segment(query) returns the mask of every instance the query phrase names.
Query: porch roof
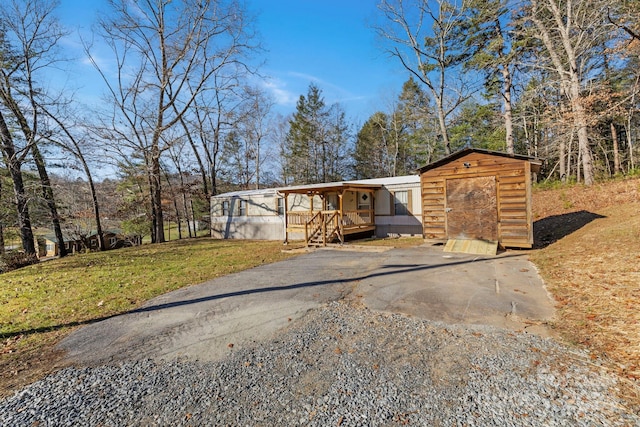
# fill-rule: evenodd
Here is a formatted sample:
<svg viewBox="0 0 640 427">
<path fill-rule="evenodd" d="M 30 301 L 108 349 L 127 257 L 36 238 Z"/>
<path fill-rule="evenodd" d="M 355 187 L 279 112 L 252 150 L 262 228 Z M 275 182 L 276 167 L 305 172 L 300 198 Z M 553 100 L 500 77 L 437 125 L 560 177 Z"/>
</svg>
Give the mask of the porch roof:
<svg viewBox="0 0 640 427">
<path fill-rule="evenodd" d="M 314 194 L 323 194 L 331 192 L 354 191 L 370 190 L 373 191 L 382 188 L 383 184 L 378 184 L 370 183 L 370 184 L 351 182 L 346 181 L 344 182 L 323 183 L 286 187 L 277 189 L 278 192 L 282 194 L 305 194 L 309 195 Z"/>
</svg>

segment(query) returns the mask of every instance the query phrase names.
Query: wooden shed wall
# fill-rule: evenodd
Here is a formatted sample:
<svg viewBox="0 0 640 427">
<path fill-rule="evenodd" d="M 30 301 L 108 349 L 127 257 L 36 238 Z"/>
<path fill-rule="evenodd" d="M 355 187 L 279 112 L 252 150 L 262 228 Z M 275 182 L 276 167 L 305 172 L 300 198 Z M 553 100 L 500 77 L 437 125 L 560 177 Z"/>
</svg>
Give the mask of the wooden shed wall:
<svg viewBox="0 0 640 427">
<path fill-rule="evenodd" d="M 446 210 L 447 204 L 446 183 L 447 179 L 473 178 L 478 177 L 495 176 L 496 186 L 498 233 L 498 239 L 501 245 L 507 247 L 532 247 L 533 241 L 531 199 L 531 165 L 529 161 L 481 153 L 470 153 L 443 165 L 426 171 L 421 174 L 424 237 L 431 239 L 447 239 L 447 219 Z M 470 167 L 465 167 L 465 162 Z"/>
</svg>

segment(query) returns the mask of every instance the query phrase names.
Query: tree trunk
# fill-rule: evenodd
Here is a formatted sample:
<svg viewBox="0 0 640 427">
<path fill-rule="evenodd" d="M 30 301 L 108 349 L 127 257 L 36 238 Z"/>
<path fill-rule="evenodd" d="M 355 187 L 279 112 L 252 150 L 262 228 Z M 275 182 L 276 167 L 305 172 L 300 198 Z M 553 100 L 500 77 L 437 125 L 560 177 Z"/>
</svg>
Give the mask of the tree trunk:
<svg viewBox="0 0 640 427">
<path fill-rule="evenodd" d="M 21 163 L 17 156 L 11 135 L 1 112 L 0 113 L 0 135 L 2 143 L 2 149 L 4 156 L 6 165 L 12 178 L 20 232 L 23 249 L 27 254 L 33 255 L 37 255 L 33 233 L 31 225 L 26 195 L 21 170 Z"/>
<path fill-rule="evenodd" d="M 559 142 L 559 170 L 560 180 L 563 181 L 567 178 L 567 172 L 565 160 L 566 156 L 566 145 L 564 139 L 561 138 Z"/>
<path fill-rule="evenodd" d="M 180 122 L 182 126 L 185 131 L 185 134 L 195 156 L 199 169 L 200 174 L 201 176 L 203 192 L 205 196 L 206 200 L 207 208 L 207 212 L 211 212 L 211 195 L 209 192 L 209 188 L 207 175 L 207 171 L 202 160 L 202 158 L 197 148 L 196 143 L 191 135 L 190 130 L 185 121 L 183 117 L 180 117 Z M 207 151 L 203 143 L 203 148 Z"/>
<path fill-rule="evenodd" d="M 192 234 L 189 215 L 189 209 L 187 201 L 186 193 L 184 190 L 184 186 L 183 188 L 182 195 L 184 211 L 186 221 L 188 230 L 189 237 L 195 237 L 195 232 L 193 236 L 192 235 Z M 195 218 L 191 218 L 194 220 L 195 222 Z"/>
<path fill-rule="evenodd" d="M 578 149 L 579 161 L 576 168 L 579 169 L 581 160 L 582 166 L 582 173 L 585 185 L 592 186 L 594 182 L 593 157 L 589 141 L 587 119 L 587 113 L 583 104 L 580 92 L 580 84 L 577 63 L 575 56 L 569 55 L 570 62 L 571 66 L 570 71 L 571 75 L 570 80 L 567 84 L 569 86 L 568 95 L 570 99 L 574 125 L 577 132 L 578 140 Z"/>
<path fill-rule="evenodd" d="M 43 197 L 49 209 L 56 239 L 58 243 L 58 253 L 59 257 L 65 257 L 68 253 L 65 245 L 60 223 L 60 218 L 58 212 L 51 184 L 46 167 L 44 159 L 36 143 L 35 142 L 31 144 L 31 150 L 36 167 L 40 178 Z"/>
<path fill-rule="evenodd" d="M 4 230 L 3 226 L 0 222 L 0 255 L 4 255 L 6 251 L 5 250 Z"/>
<path fill-rule="evenodd" d="M 43 197 L 50 212 L 55 235 L 58 242 L 58 253 L 60 257 L 65 257 L 67 253 L 60 225 L 60 220 L 52 189 L 46 168 L 45 162 L 35 140 L 36 134 L 35 130 L 37 123 L 34 117 L 33 127 L 29 126 L 28 122 L 17 102 L 10 96 L 3 96 L 4 103 L 12 112 L 18 123 L 30 150 L 39 175 Z M 35 112 L 39 108 L 33 97 L 33 90 L 30 89 L 31 104 Z"/>
<path fill-rule="evenodd" d="M 155 243 L 164 243 L 165 241 L 162 202 L 162 189 L 160 177 L 160 170 L 159 159 L 155 159 L 153 163 L 152 176 L 152 201 L 154 216 L 155 217 L 154 226 Z"/>
<path fill-rule="evenodd" d="M 190 199 L 189 202 L 190 209 L 193 222 L 192 226 L 193 232 L 193 237 L 196 238 L 197 236 L 196 218 L 195 212 L 193 204 L 193 199 Z M 186 211 L 186 206 L 185 209 Z"/>
<path fill-rule="evenodd" d="M 59 118 L 48 112 L 45 108 L 45 111 L 60 127 L 67 136 L 75 149 L 71 149 L 70 147 L 60 144 L 60 146 L 73 154 L 81 162 L 83 169 L 88 181 L 92 198 L 92 205 L 96 227 L 96 231 L 100 250 L 102 251 L 106 249 L 104 238 L 104 233 L 101 225 L 100 212 L 97 194 L 91 171 L 83 154 L 79 143 L 69 131 L 69 130 Z"/>
<path fill-rule="evenodd" d="M 442 138 L 442 142 L 444 149 L 446 157 L 451 154 L 450 142 L 446 125 L 445 113 L 442 104 L 442 100 L 436 98 L 438 121 Z"/>
<path fill-rule="evenodd" d="M 590 147 L 587 123 L 587 115 L 580 92 L 580 79 L 578 63 L 579 53 L 576 52 L 575 39 L 581 37 L 586 37 L 586 32 L 583 36 L 579 31 L 586 31 L 587 27 L 581 29 L 573 20 L 574 16 L 571 1 L 566 4 L 567 10 L 565 15 L 554 1 L 543 2 L 544 6 L 539 6 L 538 1 L 532 1 L 532 11 L 529 18 L 535 24 L 537 31 L 536 35 L 544 44 L 560 80 L 563 93 L 570 102 L 573 119 L 573 125 L 578 135 L 578 145 L 579 163 L 581 160 L 584 183 L 589 186 L 594 183 L 593 159 Z M 549 12 L 552 18 L 550 28 L 541 19 Z M 559 46 L 554 44 L 552 34 L 559 34 Z"/>
<path fill-rule="evenodd" d="M 627 137 L 627 141 L 629 149 L 629 163 L 630 167 L 629 168 L 630 170 L 635 169 L 634 151 L 633 146 L 633 141 L 631 133 L 631 125 L 628 126 Z M 630 119 L 629 122 L 631 121 Z"/>
<path fill-rule="evenodd" d="M 0 255 L 4 255 L 5 253 L 4 227 L 1 220 L 0 223 Z M 0 201 L 2 197 L 2 178 L 0 175 Z"/>
<path fill-rule="evenodd" d="M 594 181 L 593 161 L 591 149 L 589 144 L 589 140 L 587 126 L 586 113 L 580 99 L 577 95 L 572 103 L 572 107 L 574 115 L 574 122 L 577 129 L 579 149 L 578 151 L 580 155 L 582 163 L 582 173 L 585 185 L 589 186 L 593 185 Z"/>
<path fill-rule="evenodd" d="M 154 148 L 151 155 L 150 174 L 149 178 L 150 184 L 150 193 L 152 216 L 152 243 L 161 243 L 165 242 L 162 204 L 161 181 L 161 170 L 158 149 Z"/>
<path fill-rule="evenodd" d="M 173 201 L 176 214 L 176 218 L 178 234 L 178 239 L 181 240 L 182 238 L 181 218 L 179 212 L 177 201 L 175 197 L 174 197 Z M 187 221 L 188 223 L 188 219 L 187 217 Z"/>
<path fill-rule="evenodd" d="M 503 91 L 502 95 L 503 99 L 504 113 L 503 115 L 505 124 L 506 149 L 507 153 L 512 155 L 515 154 L 513 132 L 512 107 L 512 100 L 511 95 L 512 83 L 510 71 L 507 66 L 503 66 L 501 70 L 503 78 Z"/>
<path fill-rule="evenodd" d="M 618 135 L 617 130 L 615 123 L 611 120 L 610 125 L 613 146 L 614 168 L 614 175 L 620 173 L 621 169 L 619 149 Z"/>
</svg>

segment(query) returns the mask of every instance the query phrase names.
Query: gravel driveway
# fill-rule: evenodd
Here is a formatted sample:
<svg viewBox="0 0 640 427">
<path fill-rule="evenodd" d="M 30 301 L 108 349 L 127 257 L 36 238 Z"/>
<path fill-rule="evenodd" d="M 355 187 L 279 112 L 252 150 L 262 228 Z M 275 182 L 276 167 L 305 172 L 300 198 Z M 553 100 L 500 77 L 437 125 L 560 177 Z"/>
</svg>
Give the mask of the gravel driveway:
<svg viewBox="0 0 640 427">
<path fill-rule="evenodd" d="M 394 425 L 549 426 L 640 425 L 640 418 L 626 409 L 616 396 L 617 379 L 583 353 L 528 331 L 524 326 L 536 319 L 519 318 L 519 324 L 485 325 L 473 312 L 473 302 L 486 303 L 488 292 L 479 290 L 465 300 L 466 310 L 441 310 L 461 321 L 454 324 L 406 313 L 408 296 L 418 292 L 397 275 L 380 274 L 392 270 L 421 274 L 439 269 L 431 261 L 410 259 L 411 252 L 393 251 L 360 255 L 364 262 L 349 254 L 317 255 L 346 268 L 326 273 L 335 279 L 315 286 L 292 288 L 289 283 L 281 286 L 293 309 L 281 304 L 285 325 L 262 329 L 255 325 L 261 336 L 244 332 L 238 345 L 228 337 L 209 333 L 195 348 L 197 353 L 171 351 L 162 357 L 150 353 L 138 358 L 127 353 L 122 358 L 106 347 L 90 364 L 86 352 L 79 352 L 86 361 L 61 370 L 0 402 L 0 419 L 3 425 L 17 426 L 230 425 L 390 426 Z M 507 258 L 492 260 L 465 258 L 453 260 L 473 278 L 475 265 L 493 270 L 499 279 L 485 285 L 500 296 L 486 304 L 501 310 L 511 297 L 529 295 L 537 285 L 531 281 L 531 269 L 514 270 Z M 118 346 L 135 335 L 144 341 L 144 335 L 131 332 L 104 335 Z M 224 298 L 208 298 L 213 311 L 222 309 L 221 301 L 238 299 L 223 291 Z M 519 271 L 526 278 L 515 285 L 506 283 L 507 270 Z M 400 289 L 390 296 L 380 282 L 386 277 Z M 216 328 L 216 317 L 207 315 L 202 305 L 195 311 L 208 319 L 210 329 Z M 312 267 L 303 263 L 302 273 L 310 284 Z M 178 337 L 185 329 L 174 321 L 169 327 Z M 267 298 L 267 294 L 258 292 L 238 294 Z M 186 309 L 186 305 L 169 304 L 163 308 Z M 265 270 L 257 268 L 251 277 L 264 276 Z M 222 354 L 218 346 L 225 341 L 227 352 Z M 527 307 L 526 297 L 514 305 Z M 314 257 L 297 258 L 298 265 Z M 451 268 L 452 260 L 444 259 L 445 268 Z M 274 268 L 291 265 L 292 259 Z M 299 313 L 295 318 L 287 317 L 289 312 Z M 252 283 L 252 289 L 261 289 L 260 284 Z M 446 295 L 453 282 L 442 291 Z"/>
</svg>

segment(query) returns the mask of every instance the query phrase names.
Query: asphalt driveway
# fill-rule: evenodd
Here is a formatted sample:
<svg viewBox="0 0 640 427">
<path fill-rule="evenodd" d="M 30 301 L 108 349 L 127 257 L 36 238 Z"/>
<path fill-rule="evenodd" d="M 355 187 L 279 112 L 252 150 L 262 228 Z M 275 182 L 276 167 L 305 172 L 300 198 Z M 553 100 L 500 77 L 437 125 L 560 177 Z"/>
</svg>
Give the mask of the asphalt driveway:
<svg viewBox="0 0 640 427">
<path fill-rule="evenodd" d="M 317 307 L 330 301 L 340 300 L 373 310 L 396 312 L 431 320 L 460 324 L 484 324 L 545 335 L 544 321 L 553 317 L 553 305 L 535 268 L 527 259 L 526 252 L 506 252 L 496 257 L 443 253 L 442 247 L 424 246 L 414 248 L 400 249 L 350 248 L 317 250 L 280 262 L 229 275 L 160 296 L 138 309 L 79 329 L 62 341 L 60 348 L 67 351 L 67 362 L 92 365 L 130 359 L 169 359 L 218 360 L 238 348 L 268 338 Z"/>
</svg>

